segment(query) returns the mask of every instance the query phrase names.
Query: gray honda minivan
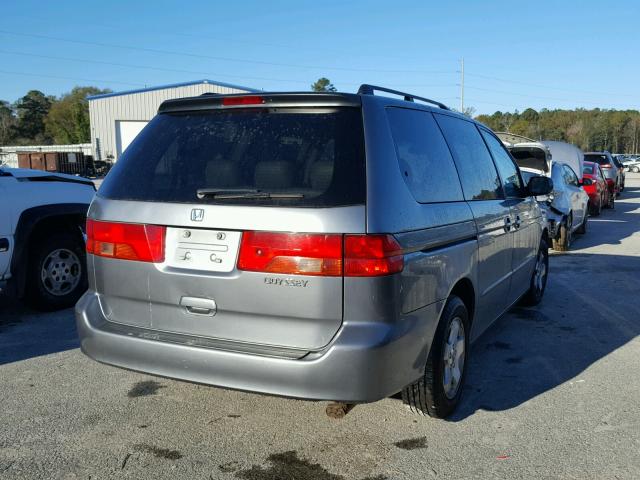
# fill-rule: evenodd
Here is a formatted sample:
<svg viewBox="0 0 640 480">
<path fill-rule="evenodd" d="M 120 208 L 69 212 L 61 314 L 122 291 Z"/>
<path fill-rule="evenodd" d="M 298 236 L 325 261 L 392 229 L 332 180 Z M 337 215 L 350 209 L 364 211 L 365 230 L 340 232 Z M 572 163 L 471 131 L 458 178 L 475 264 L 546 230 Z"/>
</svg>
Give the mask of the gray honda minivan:
<svg viewBox="0 0 640 480">
<path fill-rule="evenodd" d="M 399 392 L 413 411 L 441 418 L 450 414 L 460 399 L 472 342 L 517 301 L 537 305 L 544 293 L 548 268 L 546 223 L 534 197 L 551 191 L 550 179 L 536 176 L 525 187 L 515 162 L 491 130 L 435 101 L 364 84 L 357 93 L 276 93 L 212 95 L 166 101 L 112 169 L 90 207 L 86 228 L 90 286 L 75 308 L 83 353 L 101 362 L 153 374 L 229 388 L 307 399 L 356 403 L 376 401 Z"/>
</svg>

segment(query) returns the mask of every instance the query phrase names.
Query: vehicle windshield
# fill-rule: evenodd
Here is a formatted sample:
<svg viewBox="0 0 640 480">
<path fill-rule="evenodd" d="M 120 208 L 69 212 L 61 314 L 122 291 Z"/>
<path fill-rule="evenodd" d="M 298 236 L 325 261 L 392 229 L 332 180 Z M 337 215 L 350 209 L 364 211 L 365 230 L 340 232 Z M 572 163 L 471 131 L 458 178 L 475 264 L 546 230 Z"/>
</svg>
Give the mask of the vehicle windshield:
<svg viewBox="0 0 640 480">
<path fill-rule="evenodd" d="M 293 206 L 312 207 L 362 204 L 365 200 L 365 177 L 364 142 L 361 110 L 356 108 L 326 108 L 260 108 L 165 114 L 158 115 L 140 134 L 124 153 L 100 189 L 100 195 L 111 199 L 190 203 L 215 203 L 269 206 Z"/>
</svg>

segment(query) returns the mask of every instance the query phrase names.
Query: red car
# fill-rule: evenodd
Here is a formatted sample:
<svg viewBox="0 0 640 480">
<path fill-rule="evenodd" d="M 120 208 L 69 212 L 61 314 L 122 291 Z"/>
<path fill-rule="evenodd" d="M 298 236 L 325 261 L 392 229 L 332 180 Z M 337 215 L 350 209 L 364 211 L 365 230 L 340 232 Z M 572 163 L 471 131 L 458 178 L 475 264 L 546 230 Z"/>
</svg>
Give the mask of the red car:
<svg viewBox="0 0 640 480">
<path fill-rule="evenodd" d="M 599 164 L 594 162 L 585 161 L 583 169 L 583 178 L 582 182 L 583 188 L 589 197 L 589 212 L 591 216 L 598 216 L 603 208 L 614 208 L 615 196 L 614 190 L 615 188 L 614 181 L 605 177 Z"/>
</svg>

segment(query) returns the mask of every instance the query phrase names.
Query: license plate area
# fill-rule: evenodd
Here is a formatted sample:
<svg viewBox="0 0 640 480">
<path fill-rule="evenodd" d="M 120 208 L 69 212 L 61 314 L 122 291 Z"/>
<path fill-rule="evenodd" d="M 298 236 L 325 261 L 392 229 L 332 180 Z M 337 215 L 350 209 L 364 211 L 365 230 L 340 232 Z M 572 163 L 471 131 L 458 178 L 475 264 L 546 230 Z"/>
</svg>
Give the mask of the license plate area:
<svg viewBox="0 0 640 480">
<path fill-rule="evenodd" d="M 235 268 L 241 235 L 241 232 L 222 230 L 213 230 L 182 228 L 174 228 L 168 227 L 166 233 L 166 245 L 165 266 L 193 270 L 199 270 L 213 272 L 231 272 Z"/>
</svg>

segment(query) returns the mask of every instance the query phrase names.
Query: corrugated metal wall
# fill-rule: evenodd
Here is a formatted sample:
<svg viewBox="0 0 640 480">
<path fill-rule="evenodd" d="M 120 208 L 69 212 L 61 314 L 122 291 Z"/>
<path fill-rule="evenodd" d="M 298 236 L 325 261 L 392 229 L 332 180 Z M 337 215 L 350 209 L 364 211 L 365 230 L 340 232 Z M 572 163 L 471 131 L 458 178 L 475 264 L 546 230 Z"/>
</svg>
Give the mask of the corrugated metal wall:
<svg viewBox="0 0 640 480">
<path fill-rule="evenodd" d="M 91 141 L 95 159 L 106 160 L 111 156 L 115 161 L 117 156 L 116 121 L 149 121 L 154 117 L 160 104 L 167 99 L 196 96 L 208 92 L 225 94 L 230 93 L 242 93 L 246 90 L 216 85 L 209 83 L 196 84 L 111 96 L 102 98 L 90 99 L 89 104 L 91 131 Z"/>
</svg>

